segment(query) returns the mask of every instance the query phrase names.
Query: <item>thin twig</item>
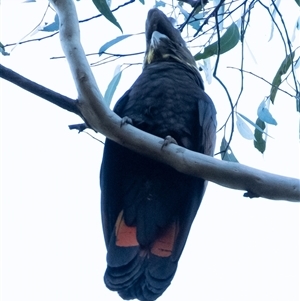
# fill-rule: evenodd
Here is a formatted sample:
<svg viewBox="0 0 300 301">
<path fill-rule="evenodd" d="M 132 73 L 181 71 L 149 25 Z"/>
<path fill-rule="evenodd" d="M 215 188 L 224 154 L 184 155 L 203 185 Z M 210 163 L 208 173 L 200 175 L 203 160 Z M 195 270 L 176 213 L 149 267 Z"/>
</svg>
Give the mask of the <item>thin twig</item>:
<svg viewBox="0 0 300 301">
<path fill-rule="evenodd" d="M 225 91 L 229 100 L 230 105 L 231 109 L 231 114 L 230 112 L 232 122 L 231 125 L 231 127 L 230 136 L 226 147 L 225 150 L 222 150 L 224 156 L 227 151 L 232 139 L 234 130 L 234 116 L 233 111 L 234 113 L 234 108 L 232 100 L 227 88 L 221 80 L 217 75 L 217 70 L 220 58 L 220 35 L 219 26 L 217 20 L 217 13 L 215 16 L 216 23 L 217 37 L 218 44 L 217 42 L 217 56 L 214 70 L 213 75 L 214 78 L 218 81 Z"/>
<path fill-rule="evenodd" d="M 295 96 L 291 94 L 286 91 L 281 89 L 276 85 L 274 85 L 262 77 L 255 74 L 249 71 L 243 70 L 235 67 L 229 66 L 227 68 L 239 70 L 241 72 L 247 73 L 256 77 L 262 80 L 267 83 L 273 87 L 275 87 L 282 92 L 294 98 Z"/>
<path fill-rule="evenodd" d="M 5 47 L 9 47 L 14 46 L 18 44 L 23 44 L 36 41 L 39 41 L 50 38 L 58 34 L 60 32 L 58 31 L 55 32 L 47 36 L 40 38 L 32 39 L 20 42 L 21 43 L 10 43 L 3 46 Z M 122 7 L 126 6 L 136 1 L 134 0 L 130 0 L 122 4 L 111 10 L 113 12 L 117 11 L 118 10 Z M 77 22 L 82 23 L 104 16 L 101 13 L 97 15 L 86 19 L 80 20 Z"/>
<path fill-rule="evenodd" d="M 222 6 L 225 1 L 226 0 L 221 0 L 219 3 L 213 10 L 206 18 L 203 23 L 198 29 L 194 35 L 194 37 L 197 36 L 204 26 L 204 25 L 208 24 L 209 19 L 213 16 L 216 16 L 220 7 Z M 216 23 L 217 25 L 218 21 L 216 18 Z"/>
</svg>

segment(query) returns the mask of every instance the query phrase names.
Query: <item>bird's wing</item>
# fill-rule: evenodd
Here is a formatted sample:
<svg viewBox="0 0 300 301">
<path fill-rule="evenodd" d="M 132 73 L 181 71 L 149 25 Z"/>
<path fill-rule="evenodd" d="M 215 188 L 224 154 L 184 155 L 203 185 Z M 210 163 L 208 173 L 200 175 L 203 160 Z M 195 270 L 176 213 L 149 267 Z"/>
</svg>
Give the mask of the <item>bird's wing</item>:
<svg viewBox="0 0 300 301">
<path fill-rule="evenodd" d="M 199 142 L 197 151 L 206 155 L 213 156 L 215 147 L 216 137 L 216 129 L 217 125 L 216 116 L 216 110 L 214 105 L 212 101 L 208 95 L 204 91 L 203 90 L 199 96 L 198 106 L 199 118 L 199 129 L 200 127 L 198 142 Z"/>
<path fill-rule="evenodd" d="M 106 142 L 101 171 L 101 188 L 103 227 L 108 251 L 107 260 L 108 266 L 105 275 L 105 283 L 112 290 L 116 290 L 124 299 L 135 298 L 142 300 L 155 300 L 169 285 L 176 271 L 177 265 L 188 236 L 190 228 L 199 206 L 205 190 L 206 184 L 204 180 L 187 176 L 180 173 L 165 165 L 144 157 L 125 148 L 108 139 Z M 214 107 L 210 105 L 210 99 L 203 96 L 198 102 L 199 110 L 199 132 L 198 145 L 210 155 L 214 144 L 213 127 L 210 122 L 215 120 Z M 151 203 L 140 206 L 139 199 L 146 196 L 147 184 L 154 194 L 159 195 L 161 198 L 153 198 Z M 130 92 L 116 105 L 118 113 L 123 117 L 121 112 L 125 110 Z M 152 231 L 159 223 L 162 227 L 158 234 Z M 144 243 L 140 244 L 137 239 L 137 223 L 139 228 L 139 240 Z M 205 143 L 206 137 L 211 139 Z"/>
</svg>

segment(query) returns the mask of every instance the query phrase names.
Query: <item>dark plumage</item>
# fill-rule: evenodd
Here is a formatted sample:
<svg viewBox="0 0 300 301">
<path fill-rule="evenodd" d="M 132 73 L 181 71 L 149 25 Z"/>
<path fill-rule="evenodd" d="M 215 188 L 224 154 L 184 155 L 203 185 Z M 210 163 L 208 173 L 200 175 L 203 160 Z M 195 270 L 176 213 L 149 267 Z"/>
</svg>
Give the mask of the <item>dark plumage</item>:
<svg viewBox="0 0 300 301">
<path fill-rule="evenodd" d="M 105 144 L 101 173 L 102 222 L 107 250 L 107 269 L 105 273 L 104 280 L 108 288 L 118 292 L 123 299 L 127 300 L 136 298 L 145 301 L 156 300 L 170 284 L 174 275 L 192 223 L 201 202 L 207 183 L 202 179 L 182 174 L 170 167 L 129 150 L 108 139 Z M 117 103 L 114 110 L 119 116 L 132 118 L 133 126 L 160 137 L 172 136 L 180 146 L 209 155 L 213 155 L 216 129 L 216 111 L 211 100 L 203 90 L 203 83 L 194 60 L 178 30 L 174 28 L 168 18 L 158 9 L 149 10 L 146 26 L 146 37 L 147 45 L 143 72 L 132 86 Z"/>
</svg>

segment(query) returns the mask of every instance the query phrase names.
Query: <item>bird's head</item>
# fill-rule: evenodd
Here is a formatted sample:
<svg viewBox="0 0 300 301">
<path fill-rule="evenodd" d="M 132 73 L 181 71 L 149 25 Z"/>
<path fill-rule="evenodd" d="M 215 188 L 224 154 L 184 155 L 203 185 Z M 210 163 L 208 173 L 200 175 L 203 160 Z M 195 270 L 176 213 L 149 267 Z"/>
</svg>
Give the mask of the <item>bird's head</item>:
<svg viewBox="0 0 300 301">
<path fill-rule="evenodd" d="M 160 61 L 177 61 L 198 69 L 196 63 L 192 55 L 186 46 L 185 42 L 181 36 L 180 32 L 173 26 L 172 19 L 167 17 L 164 13 L 159 10 L 160 9 L 155 8 L 150 10 L 146 21 L 146 42 L 147 46 L 144 61 L 144 68 L 148 65 Z"/>
</svg>

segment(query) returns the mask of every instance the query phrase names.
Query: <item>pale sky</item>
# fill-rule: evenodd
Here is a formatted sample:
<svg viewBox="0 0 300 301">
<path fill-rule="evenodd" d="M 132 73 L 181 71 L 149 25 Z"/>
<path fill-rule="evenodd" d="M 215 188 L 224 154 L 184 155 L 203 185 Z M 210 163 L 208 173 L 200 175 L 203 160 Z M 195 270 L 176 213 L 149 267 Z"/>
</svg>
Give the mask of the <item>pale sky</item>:
<svg viewBox="0 0 300 301">
<path fill-rule="evenodd" d="M 2 154 L 1 220 L 2 224 L 2 283 L 1 293 L 3 301 L 27 300 L 33 301 L 60 300 L 121 300 L 117 293 L 108 291 L 103 282 L 106 252 L 101 228 L 99 174 L 103 145 L 83 133 L 79 135 L 68 129 L 68 125 L 81 122 L 80 118 L 53 105 L 1 79 L 1 88 Z M 299 286 L 300 223 L 299 204 L 273 200 L 243 198 L 243 192 L 230 190 L 210 183 L 194 223 L 172 284 L 159 300 L 248 301 L 298 301 L 300 297 Z M 269 133 L 273 138 L 268 138 L 267 151 L 263 156 L 252 146 L 254 142 L 243 139 L 235 130 L 232 148 L 241 163 L 273 173 L 299 178 L 299 116 L 295 111 L 295 101 L 279 92 L 271 111 L 279 126 L 269 128 Z M 26 77 L 74 99 L 77 94 L 66 61 L 48 59 L 63 54 L 57 36 L 46 40 L 29 43 L 16 47 L 9 57 L 1 57 L 1 63 Z M 262 16 L 252 16 L 248 43 L 255 61 L 246 49 L 247 62 L 245 68 L 271 81 L 285 54 L 276 34 L 273 41 L 267 43 L 270 33 L 270 23 L 266 13 L 262 12 Z M 19 40 L 33 29 L 42 18 L 46 4 L 44 0 L 37 3 L 22 4 L 16 0 L 3 0 L 0 7 L 2 24 L 0 41 L 5 45 Z M 121 34 L 119 30 L 102 18 L 82 24 L 81 28 L 82 42 L 86 53 L 95 53 L 107 41 Z M 245 89 L 238 110 L 252 120 L 256 121 L 256 110 L 263 97 L 268 95 L 270 87 L 259 80 L 245 74 Z M 143 32 L 146 13 L 151 3 L 145 8 L 137 1 L 115 14 L 122 26 L 125 34 Z M 240 84 L 238 72 L 225 68 L 237 64 L 234 58 L 239 58 L 240 52 L 236 49 L 221 58 L 219 75 L 228 87 L 234 99 L 238 93 Z M 211 85 L 206 84 L 206 91 L 214 101 L 218 112 L 218 123 L 220 127 L 228 113 L 229 106 L 224 92 L 214 80 Z M 102 67 L 94 67 L 93 71 L 103 94 L 113 75 L 117 61 Z M 114 99 L 117 100 L 130 86 L 141 71 L 138 65 L 125 70 Z M 145 50 L 144 36 L 140 35 L 131 40 L 126 41 L 115 51 L 127 53 Z M 81 0 L 77 5 L 80 19 L 98 14 L 90 2 Z M 284 9 L 287 25 L 290 29 L 297 19 L 297 6 L 290 2 L 288 11 Z M 89 57 L 90 63 L 98 61 L 98 56 Z"/>
</svg>

